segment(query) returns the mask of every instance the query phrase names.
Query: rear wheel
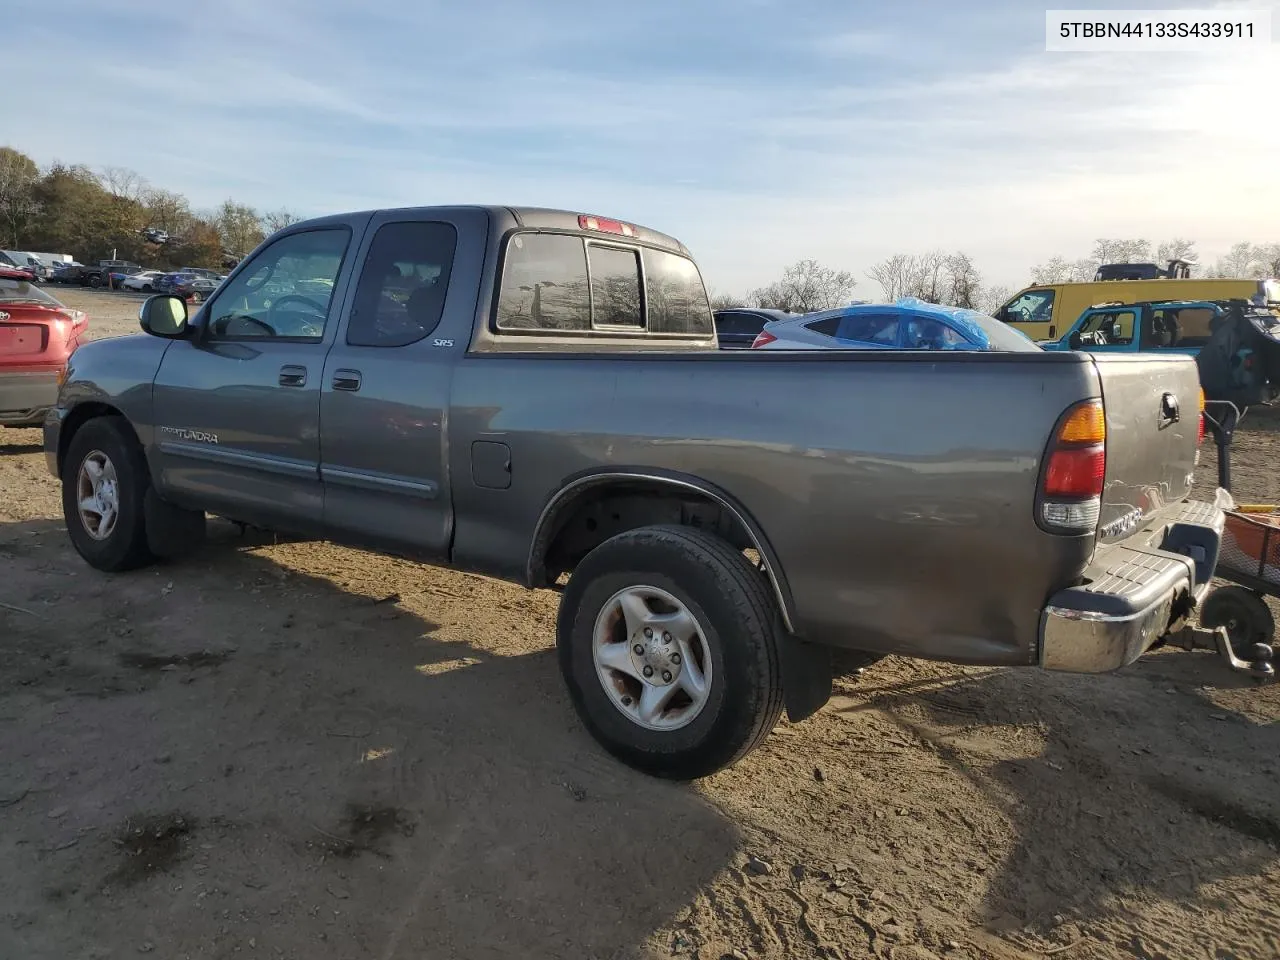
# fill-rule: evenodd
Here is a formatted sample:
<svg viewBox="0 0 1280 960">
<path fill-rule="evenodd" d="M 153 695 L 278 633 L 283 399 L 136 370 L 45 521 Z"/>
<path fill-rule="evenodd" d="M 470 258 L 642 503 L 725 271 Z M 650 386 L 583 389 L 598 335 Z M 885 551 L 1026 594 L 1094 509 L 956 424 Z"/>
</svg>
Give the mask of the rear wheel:
<svg viewBox="0 0 1280 960">
<path fill-rule="evenodd" d="M 627 531 L 594 548 L 573 571 L 560 603 L 558 641 L 561 669 L 577 712 L 593 736 L 616 758 L 651 775 L 683 780 L 706 776 L 735 762 L 759 744 L 778 721 L 783 705 L 778 652 L 779 615 L 764 577 L 741 553 L 719 538 L 690 528 L 662 526 Z"/>
<path fill-rule="evenodd" d="M 1208 628 L 1225 627 L 1234 653 L 1239 658 L 1252 661 L 1255 656 L 1254 648 L 1259 644 L 1269 644 L 1274 640 L 1275 628 L 1274 618 L 1264 599 L 1256 593 L 1237 584 L 1216 588 L 1204 601 L 1199 616 L 1201 625 Z"/>
<path fill-rule="evenodd" d="M 85 423 L 71 439 L 62 471 L 62 495 L 65 525 L 73 545 L 85 561 L 97 569 L 112 572 L 137 568 L 153 561 L 154 557 L 148 547 L 145 526 L 145 499 L 150 482 L 145 460 L 136 440 L 119 417 L 101 417 Z"/>
</svg>

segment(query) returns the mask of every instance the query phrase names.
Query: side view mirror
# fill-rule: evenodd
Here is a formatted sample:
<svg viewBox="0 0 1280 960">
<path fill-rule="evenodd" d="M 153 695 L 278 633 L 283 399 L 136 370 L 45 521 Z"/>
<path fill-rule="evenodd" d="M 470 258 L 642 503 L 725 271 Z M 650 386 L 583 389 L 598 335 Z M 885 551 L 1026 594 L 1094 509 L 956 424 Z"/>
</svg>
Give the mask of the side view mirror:
<svg viewBox="0 0 1280 960">
<path fill-rule="evenodd" d="M 1082 345 L 1082 337 L 1080 331 L 1072 331 L 1068 338 L 1068 344 L 1071 349 L 1076 350 L 1080 349 Z"/>
<path fill-rule="evenodd" d="M 1050 325 L 1048 332 L 1049 339 L 1052 339 L 1056 337 L 1056 325 Z"/>
<path fill-rule="evenodd" d="M 189 331 L 186 301 L 179 297 L 168 295 L 157 295 L 149 298 L 143 303 L 139 313 L 140 326 L 144 332 L 159 337 L 170 339 L 180 339 L 185 337 Z"/>
</svg>

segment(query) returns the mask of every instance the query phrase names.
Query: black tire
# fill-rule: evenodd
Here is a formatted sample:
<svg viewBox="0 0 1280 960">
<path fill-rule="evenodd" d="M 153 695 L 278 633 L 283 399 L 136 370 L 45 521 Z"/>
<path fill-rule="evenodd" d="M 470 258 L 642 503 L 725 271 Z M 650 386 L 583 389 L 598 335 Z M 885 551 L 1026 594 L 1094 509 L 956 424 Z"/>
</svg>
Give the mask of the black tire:
<svg viewBox="0 0 1280 960">
<path fill-rule="evenodd" d="M 721 539 L 695 529 L 676 526 L 653 526 L 621 533 L 593 549 L 576 567 L 562 596 L 558 617 L 558 647 L 561 670 L 575 709 L 594 738 L 620 761 L 651 775 L 680 781 L 705 777 L 736 762 L 763 741 L 777 723 L 784 705 L 777 640 L 784 627 L 767 581 L 748 559 Z M 648 730 L 623 712 L 606 691 L 592 658 L 596 617 L 615 594 L 630 586 L 656 587 L 679 600 L 696 620 L 711 659 L 712 675 L 703 709 L 685 726 L 672 730 Z"/>
<path fill-rule="evenodd" d="M 91 288 L 98 288 L 102 286 L 103 282 L 102 278 L 96 275 L 89 277 L 88 284 Z"/>
<path fill-rule="evenodd" d="M 1234 653 L 1238 658 L 1250 661 L 1254 659 L 1254 647 L 1258 644 L 1269 644 L 1274 640 L 1275 628 L 1274 618 L 1264 599 L 1258 594 L 1239 585 L 1229 585 L 1214 589 L 1203 603 L 1199 615 L 1201 625 L 1208 628 L 1225 627 Z"/>
<path fill-rule="evenodd" d="M 94 568 L 109 572 L 119 572 L 148 565 L 156 559 L 148 547 L 145 524 L 145 504 L 150 478 L 143 453 L 129 427 L 120 417 L 93 418 L 79 428 L 70 441 L 62 471 L 62 496 L 65 524 L 73 545 L 82 558 Z M 93 453 L 101 453 L 111 462 L 116 474 L 118 513 L 114 527 L 104 539 L 94 539 L 80 515 L 77 487 L 80 470 L 86 459 Z"/>
</svg>

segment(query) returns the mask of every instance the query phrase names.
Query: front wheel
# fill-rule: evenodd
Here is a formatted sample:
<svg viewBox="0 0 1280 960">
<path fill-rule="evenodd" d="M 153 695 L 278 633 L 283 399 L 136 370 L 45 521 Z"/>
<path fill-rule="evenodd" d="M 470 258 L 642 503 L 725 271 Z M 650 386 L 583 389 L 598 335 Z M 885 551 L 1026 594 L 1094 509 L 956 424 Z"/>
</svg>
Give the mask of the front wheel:
<svg viewBox="0 0 1280 960">
<path fill-rule="evenodd" d="M 62 495 L 65 524 L 73 546 L 85 561 L 99 570 L 115 572 L 144 566 L 155 559 L 147 544 L 144 506 L 150 480 L 143 454 L 134 438 L 118 417 L 101 417 L 85 423 L 71 438 L 62 471 Z"/>
<path fill-rule="evenodd" d="M 560 667 L 575 707 L 591 734 L 614 756 L 645 773 L 682 781 L 706 776 L 732 764 L 756 747 L 775 726 L 783 706 L 778 650 L 780 617 L 766 581 L 747 558 L 717 537 L 686 527 L 654 526 L 621 533 L 592 550 L 574 570 L 562 598 L 557 622 Z"/>
</svg>

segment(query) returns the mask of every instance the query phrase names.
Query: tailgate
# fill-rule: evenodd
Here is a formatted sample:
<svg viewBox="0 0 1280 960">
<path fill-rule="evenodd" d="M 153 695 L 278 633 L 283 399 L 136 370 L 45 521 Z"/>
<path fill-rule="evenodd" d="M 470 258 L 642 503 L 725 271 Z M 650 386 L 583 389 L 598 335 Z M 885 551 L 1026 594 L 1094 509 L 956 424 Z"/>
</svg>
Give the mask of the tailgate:
<svg viewBox="0 0 1280 960">
<path fill-rule="evenodd" d="M 0 322 L 0 358 L 20 356 L 26 357 L 44 352 L 47 346 L 49 328 L 44 324 L 32 324 L 5 322 Z"/>
<path fill-rule="evenodd" d="M 1106 420 L 1106 450 L 1105 483 L 1100 519 L 1100 540 L 1104 542 L 1124 539 L 1143 523 L 1170 512 L 1170 506 L 1190 496 L 1199 440 L 1200 388 L 1198 369 L 1193 357 L 1142 353 L 1126 355 L 1093 354 L 1100 379 Z"/>
</svg>

